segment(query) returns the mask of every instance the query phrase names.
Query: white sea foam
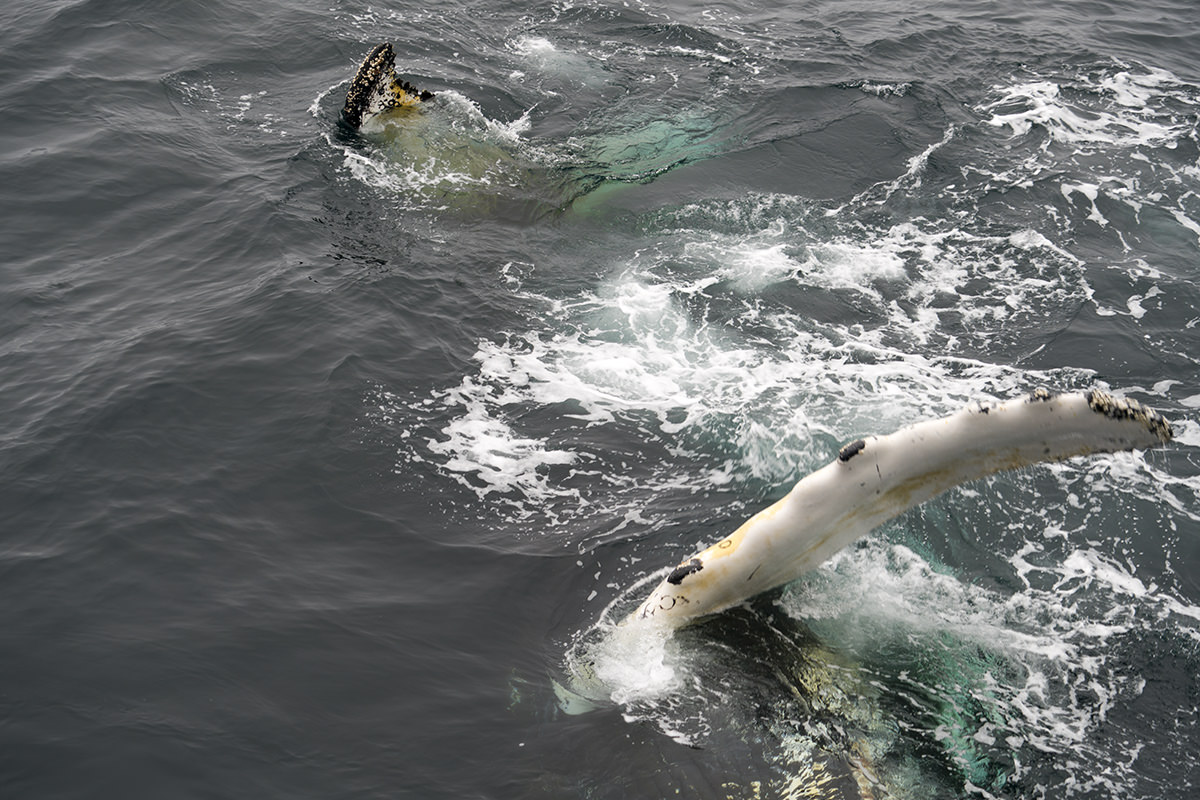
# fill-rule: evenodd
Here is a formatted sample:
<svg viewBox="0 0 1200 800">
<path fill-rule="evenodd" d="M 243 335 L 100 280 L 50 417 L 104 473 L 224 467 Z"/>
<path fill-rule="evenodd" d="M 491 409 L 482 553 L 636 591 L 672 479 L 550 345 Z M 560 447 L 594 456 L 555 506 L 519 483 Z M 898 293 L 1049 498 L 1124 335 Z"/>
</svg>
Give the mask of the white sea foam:
<svg viewBox="0 0 1200 800">
<path fill-rule="evenodd" d="M 1152 239 L 1162 213 L 1200 240 L 1200 210 L 1195 201 L 1200 175 L 1195 164 L 1180 163 L 1177 157 L 1159 157 L 1157 153 L 1175 151 L 1196 138 L 1194 119 L 1200 111 L 1200 87 L 1160 69 L 1111 64 L 1070 76 L 1034 76 L 993 87 L 992 99 L 976 107 L 984 124 L 1010 136 L 1007 146 L 1026 156 L 992 172 L 993 185 L 1027 187 L 1061 174 L 1060 191 L 1073 216 L 1108 228 L 1126 252 L 1133 249 L 1129 238 L 1138 236 L 1142 225 Z M 1111 225 L 1113 213 L 1131 214 L 1138 226 L 1131 229 Z M 1036 143 L 1010 141 L 1028 135 L 1036 129 L 1045 135 Z M 1071 217 L 1061 222 L 1070 226 Z"/>
<path fill-rule="evenodd" d="M 606 82 L 607 78 L 601 63 L 583 54 L 573 51 L 542 36 L 530 35 L 523 35 L 509 41 L 508 47 L 519 59 L 525 69 L 546 75 L 578 85 L 589 86 L 598 86 Z"/>
<path fill-rule="evenodd" d="M 512 42 L 512 47 L 515 52 L 523 56 L 544 57 L 549 54 L 557 53 L 558 49 L 547 38 L 534 36 L 522 36 Z"/>
<path fill-rule="evenodd" d="M 706 434 L 711 424 L 723 424 L 726 414 L 746 418 L 739 427 L 743 466 L 734 472 L 779 482 L 795 475 L 799 467 L 819 461 L 832 443 L 812 438 L 820 433 L 843 439 L 857 432 L 855 428 L 832 423 L 838 416 L 853 425 L 865 425 L 863 398 L 874 395 L 877 404 L 901 411 L 892 425 L 914 420 L 916 413 L 910 400 L 914 390 L 943 409 L 968 400 L 985 374 L 994 387 L 1019 385 L 1028 376 L 980 363 L 957 363 L 913 357 L 871 342 L 867 333 L 844 345 L 780 318 L 772 321 L 786 337 L 774 348 L 749 347 L 710 329 L 694 327 L 669 288 L 627 274 L 586 305 L 609 326 L 586 332 L 514 336 L 502 341 L 482 341 L 476 356 L 481 370 L 438 400 L 446 408 L 458 408 L 461 421 L 446 425 L 436 451 L 456 473 L 476 468 L 481 495 L 514 489 L 530 492 L 533 505 L 543 500 L 549 487 L 536 475 L 548 461 L 535 458 L 506 460 L 502 471 L 495 459 L 473 462 L 479 446 L 477 432 L 502 417 L 509 406 L 554 406 L 568 401 L 578 408 L 571 415 L 596 426 L 649 413 L 657 420 L 655 436 L 672 436 L 679 444 Z M 531 435 L 516 437 L 529 452 L 542 452 Z M 800 412 L 815 400 L 825 410 L 819 417 Z M 567 451 L 552 449 L 558 464 L 567 462 Z"/>
<path fill-rule="evenodd" d="M 509 409 L 554 408 L 587 425 L 636 425 L 647 437 L 668 442 L 683 456 L 714 435 L 736 444 L 737 458 L 723 473 L 734 482 L 749 479 L 782 483 L 819 464 L 846 438 L 901 425 L 936 411 L 951 411 L 974 399 L 1003 396 L 1031 383 L 1070 384 L 1082 377 L 1075 373 L 1037 374 L 972 359 L 922 355 L 909 348 L 939 342 L 950 350 L 976 327 L 986 333 L 1046 308 L 1084 300 L 1086 287 L 1059 251 L 1034 232 L 982 237 L 962 231 L 936 233 L 911 223 L 808 243 L 789 226 L 769 218 L 742 234 L 681 230 L 640 253 L 591 292 L 564 303 L 529 291 L 529 270 L 520 281 L 525 297 L 542 308 L 539 326 L 480 341 L 475 358 L 479 368 L 435 401 L 462 421 L 442 427 L 434 457 L 459 479 L 469 471 L 479 447 L 478 430 L 511 425 Z M 547 465 L 589 461 L 593 454 L 571 441 L 549 444 L 543 431 L 509 430 L 527 453 L 553 455 L 507 460 L 498 472 L 496 459 L 479 460 L 471 481 L 483 498 L 496 492 L 525 494 L 529 512 L 559 490 L 545 479 Z M 759 293 L 792 280 L 824 291 L 856 295 L 887 322 L 883 325 L 819 324 L 761 302 Z M 722 318 L 706 318 L 705 309 L 718 298 L 732 309 Z M 683 477 L 697 488 L 707 485 L 709 469 Z M 1029 253 L 1060 268 L 1029 270 Z M 769 331 L 769 339 L 743 334 L 746 327 Z"/>
<path fill-rule="evenodd" d="M 1014 136 L 1026 135 L 1035 125 L 1047 131 L 1054 140 L 1073 145 L 1165 145 L 1190 131 L 1185 121 L 1162 115 L 1151 101 L 1160 100 L 1164 88 L 1179 84 L 1167 72 L 1154 70 L 1144 75 L 1135 77 L 1126 72 L 1102 76 L 1099 81 L 1085 82 L 1071 88 L 1070 97 L 1059 82 L 1051 80 L 1037 80 L 1010 86 L 993 87 L 1000 97 L 980 109 L 991 114 L 986 123 L 995 127 L 1007 127 Z"/>
<path fill-rule="evenodd" d="M 537 497 L 548 492 L 547 481 L 542 469 L 551 465 L 571 465 L 577 460 L 577 455 L 569 451 L 549 448 L 541 440 L 517 436 L 510 426 L 490 415 L 478 398 L 467 396 L 467 413 L 448 424 L 445 430 L 453 447 L 440 440 L 432 440 L 427 444 L 432 453 L 445 456 L 444 468 L 454 473 L 477 475 L 479 482 L 471 485 L 479 487 L 485 497 L 491 493 L 504 494 L 516 489 Z"/>
<path fill-rule="evenodd" d="M 852 84 L 866 93 L 882 97 L 894 96 L 899 97 L 906 96 L 912 85 L 908 82 L 895 83 L 879 82 L 864 80 Z"/>
</svg>

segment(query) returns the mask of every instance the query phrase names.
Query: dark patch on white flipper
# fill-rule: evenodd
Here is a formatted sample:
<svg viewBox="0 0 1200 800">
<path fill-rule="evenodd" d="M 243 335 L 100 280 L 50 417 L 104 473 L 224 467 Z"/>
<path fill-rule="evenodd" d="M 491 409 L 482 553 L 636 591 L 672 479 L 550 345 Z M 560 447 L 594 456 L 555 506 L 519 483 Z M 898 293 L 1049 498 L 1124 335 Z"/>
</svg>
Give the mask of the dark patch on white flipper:
<svg viewBox="0 0 1200 800">
<path fill-rule="evenodd" d="M 1155 435 L 1163 445 L 1167 443 L 1174 437 L 1170 423 L 1156 411 L 1145 407 L 1136 401 L 1126 398 L 1118 398 L 1099 390 L 1092 390 L 1085 394 L 1089 406 L 1093 411 L 1114 420 L 1129 420 L 1137 423 Z"/>
<path fill-rule="evenodd" d="M 667 582 L 674 585 L 679 585 L 686 576 L 703 569 L 703 564 L 699 558 L 692 558 L 692 559 L 678 566 L 670 573 L 666 579 Z"/>
<path fill-rule="evenodd" d="M 373 116 L 390 110 L 413 106 L 433 98 L 435 93 L 420 90 L 398 77 L 394 70 L 395 56 L 391 43 L 382 43 L 374 48 L 366 57 L 353 78 L 341 114 L 343 122 L 350 127 L 356 129 Z"/>
<path fill-rule="evenodd" d="M 838 455 L 838 460 L 843 463 L 848 461 L 863 450 L 866 446 L 866 442 L 863 438 L 850 443 L 841 448 Z"/>
</svg>

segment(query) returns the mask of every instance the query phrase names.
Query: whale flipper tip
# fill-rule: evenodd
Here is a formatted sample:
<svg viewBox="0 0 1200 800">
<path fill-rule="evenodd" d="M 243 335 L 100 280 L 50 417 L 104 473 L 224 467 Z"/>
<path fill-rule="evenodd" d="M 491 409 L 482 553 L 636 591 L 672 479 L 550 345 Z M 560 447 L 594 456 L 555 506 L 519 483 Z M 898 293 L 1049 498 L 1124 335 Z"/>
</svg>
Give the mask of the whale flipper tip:
<svg viewBox="0 0 1200 800">
<path fill-rule="evenodd" d="M 341 114 L 342 119 L 349 127 L 357 129 L 368 119 L 385 111 L 412 106 L 431 99 L 435 96 L 432 92 L 422 91 L 397 77 L 394 70 L 395 55 L 391 44 L 386 42 L 378 45 L 366 56 L 352 80 Z"/>
<path fill-rule="evenodd" d="M 1139 424 L 1157 438 L 1162 445 L 1172 441 L 1174 433 L 1169 421 L 1156 411 L 1128 398 L 1118 398 L 1099 389 L 1093 389 L 1085 394 L 1089 406 L 1094 412 L 1115 420 L 1130 420 Z"/>
</svg>

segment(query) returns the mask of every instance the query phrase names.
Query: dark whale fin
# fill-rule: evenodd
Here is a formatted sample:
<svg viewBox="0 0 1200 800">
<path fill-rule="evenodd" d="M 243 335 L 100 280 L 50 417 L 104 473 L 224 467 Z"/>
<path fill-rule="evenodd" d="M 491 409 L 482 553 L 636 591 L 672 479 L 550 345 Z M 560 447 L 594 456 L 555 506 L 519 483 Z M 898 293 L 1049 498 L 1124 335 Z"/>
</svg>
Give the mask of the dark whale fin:
<svg viewBox="0 0 1200 800">
<path fill-rule="evenodd" d="M 374 48 L 366 57 L 352 80 L 341 114 L 344 122 L 352 128 L 359 128 L 364 121 L 382 112 L 403 107 L 410 107 L 434 97 L 432 92 L 422 91 L 397 77 L 394 70 L 395 55 L 391 43 L 382 43 Z"/>
</svg>

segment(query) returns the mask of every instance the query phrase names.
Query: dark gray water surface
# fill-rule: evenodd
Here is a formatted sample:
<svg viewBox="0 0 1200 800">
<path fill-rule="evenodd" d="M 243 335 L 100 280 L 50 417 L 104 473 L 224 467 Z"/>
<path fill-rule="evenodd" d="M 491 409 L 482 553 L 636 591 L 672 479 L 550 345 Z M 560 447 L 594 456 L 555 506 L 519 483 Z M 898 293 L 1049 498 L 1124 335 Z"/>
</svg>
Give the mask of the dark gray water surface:
<svg viewBox="0 0 1200 800">
<path fill-rule="evenodd" d="M 73 2 L 10 2 L 0 18 L 0 546 L 0 796 L 7 798 L 459 798 L 860 797 L 875 797 L 1188 798 L 1200 780 L 1200 425 L 1200 12 L 1191 0 L 1065 2 L 543 3 Z M 639 599 L 651 575 L 727 532 L 853 438 L 1035 388 L 1107 387 L 1155 406 L 1176 422 L 1172 448 L 1023 471 L 957 490 L 888 525 L 811 576 L 665 642 L 610 642 L 596 625 Z M 440 94 L 419 125 L 361 134 L 338 127 L 336 113 L 357 62 L 378 41 L 393 41 L 403 76 Z M 590 702 L 555 692 L 581 656 L 600 683 Z"/>
</svg>

